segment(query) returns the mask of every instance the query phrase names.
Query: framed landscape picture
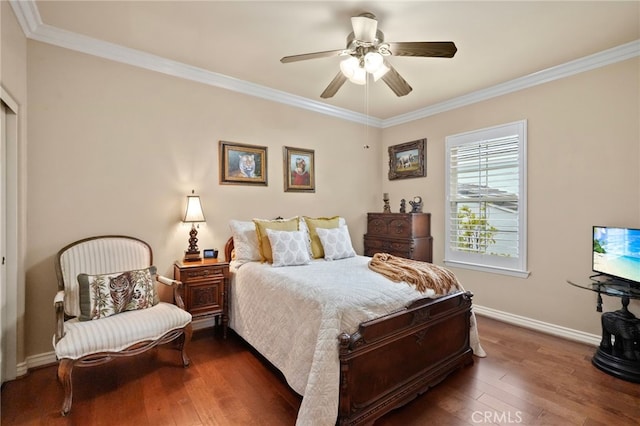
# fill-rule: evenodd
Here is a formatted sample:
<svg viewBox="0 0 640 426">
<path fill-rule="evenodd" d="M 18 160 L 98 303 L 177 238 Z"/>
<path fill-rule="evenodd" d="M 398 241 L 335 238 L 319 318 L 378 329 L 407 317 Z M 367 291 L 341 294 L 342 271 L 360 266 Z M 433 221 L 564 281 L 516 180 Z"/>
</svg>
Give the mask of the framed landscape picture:
<svg viewBox="0 0 640 426">
<path fill-rule="evenodd" d="M 419 177 L 426 177 L 426 139 L 421 139 L 388 147 L 389 155 L 389 180 Z"/>
<path fill-rule="evenodd" d="M 314 151 L 306 149 L 288 147 L 284 146 L 284 162 L 283 166 L 284 172 L 284 188 L 285 192 L 315 192 L 315 170 Z"/>
<path fill-rule="evenodd" d="M 233 184 L 260 185 L 267 186 L 267 147 L 241 144 L 231 142 L 219 141 L 220 184 Z"/>
</svg>

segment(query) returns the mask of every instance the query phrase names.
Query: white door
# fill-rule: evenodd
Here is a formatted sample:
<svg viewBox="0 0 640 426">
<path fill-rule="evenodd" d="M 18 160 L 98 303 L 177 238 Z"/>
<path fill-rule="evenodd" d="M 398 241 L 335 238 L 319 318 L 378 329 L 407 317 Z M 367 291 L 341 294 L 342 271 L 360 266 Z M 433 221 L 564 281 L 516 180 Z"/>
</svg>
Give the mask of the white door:
<svg viewBox="0 0 640 426">
<path fill-rule="evenodd" d="M 17 378 L 18 365 L 17 358 L 18 350 L 17 327 L 19 315 L 24 315 L 24 292 L 19 291 L 24 279 L 19 276 L 18 270 L 19 266 L 18 233 L 19 221 L 18 210 L 18 110 L 18 105 L 12 97 L 0 85 L 0 331 L 0 379 L 2 383 Z"/>
<path fill-rule="evenodd" d="M 6 180 L 5 166 L 6 160 L 6 142 L 7 138 L 6 131 L 6 108 L 4 103 L 0 99 L 0 328 L 3 332 L 0 335 L 0 347 L 3 349 L 0 352 L 0 383 L 5 383 L 4 357 L 5 347 L 3 339 L 5 323 L 6 307 L 7 296 L 6 291 L 6 270 L 5 266 L 6 240 L 6 206 L 6 198 L 5 194 Z"/>
</svg>

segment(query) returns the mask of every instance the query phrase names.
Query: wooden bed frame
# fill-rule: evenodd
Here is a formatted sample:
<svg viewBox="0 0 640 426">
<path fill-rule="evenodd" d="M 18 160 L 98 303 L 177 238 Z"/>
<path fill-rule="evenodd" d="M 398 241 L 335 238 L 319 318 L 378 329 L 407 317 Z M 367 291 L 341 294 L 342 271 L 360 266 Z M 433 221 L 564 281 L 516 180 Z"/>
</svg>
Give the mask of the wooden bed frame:
<svg viewBox="0 0 640 426">
<path fill-rule="evenodd" d="M 459 292 L 435 299 L 427 298 L 419 299 L 399 311 L 360 324 L 358 331 L 352 334 L 342 333 L 339 337 L 340 387 L 338 425 L 370 425 L 378 418 L 392 410 L 406 404 L 443 380 L 452 372 L 462 367 L 473 363 L 473 352 L 470 345 L 471 292 Z M 225 245 L 225 257 L 229 262 L 232 258 L 233 241 L 231 237 Z"/>
</svg>

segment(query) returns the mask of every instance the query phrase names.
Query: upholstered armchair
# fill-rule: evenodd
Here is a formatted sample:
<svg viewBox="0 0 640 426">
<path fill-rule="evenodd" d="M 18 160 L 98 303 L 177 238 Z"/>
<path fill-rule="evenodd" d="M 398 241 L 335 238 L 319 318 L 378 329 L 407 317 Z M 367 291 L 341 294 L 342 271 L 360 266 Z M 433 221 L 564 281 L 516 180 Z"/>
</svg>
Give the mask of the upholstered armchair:
<svg viewBox="0 0 640 426">
<path fill-rule="evenodd" d="M 181 282 L 157 275 L 150 246 L 142 240 L 125 236 L 98 236 L 81 240 L 68 245 L 59 251 L 56 258 L 56 273 L 58 281 L 58 291 L 54 300 L 56 319 L 56 329 L 53 341 L 56 356 L 59 361 L 58 378 L 64 388 L 64 399 L 61 411 L 64 416 L 70 412 L 72 403 L 72 372 L 74 367 L 88 367 L 105 363 L 115 358 L 137 355 L 159 345 L 175 341 L 180 352 L 183 366 L 187 367 L 190 362 L 186 350 L 192 334 L 191 315 L 185 311 L 181 293 Z M 156 282 L 173 288 L 174 303 L 160 302 L 156 288 Z"/>
</svg>

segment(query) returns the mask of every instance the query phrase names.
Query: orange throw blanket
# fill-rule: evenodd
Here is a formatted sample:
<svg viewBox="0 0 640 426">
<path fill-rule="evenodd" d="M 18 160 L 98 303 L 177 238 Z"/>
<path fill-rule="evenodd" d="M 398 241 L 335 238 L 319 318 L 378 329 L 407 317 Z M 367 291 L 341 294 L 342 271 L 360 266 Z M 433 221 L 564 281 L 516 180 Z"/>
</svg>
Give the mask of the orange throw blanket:
<svg viewBox="0 0 640 426">
<path fill-rule="evenodd" d="M 391 255 L 387 253 L 375 253 L 369 264 L 369 268 L 374 271 L 381 274 L 395 282 L 406 282 L 414 287 L 419 291 L 423 293 L 430 289 L 434 290 L 436 294 L 441 295 L 449 294 L 453 290 L 462 290 L 462 287 L 453 273 L 447 269 L 430 263 L 402 258 Z"/>
</svg>

